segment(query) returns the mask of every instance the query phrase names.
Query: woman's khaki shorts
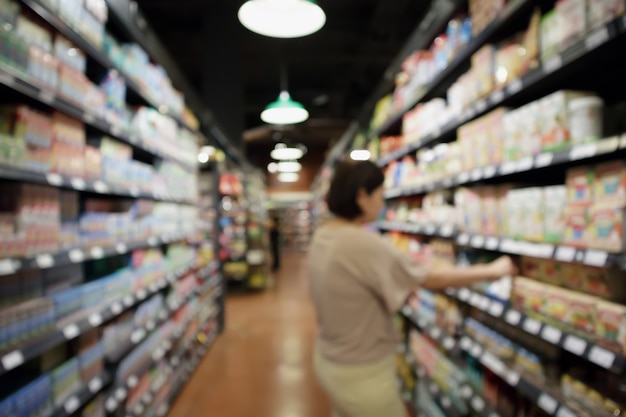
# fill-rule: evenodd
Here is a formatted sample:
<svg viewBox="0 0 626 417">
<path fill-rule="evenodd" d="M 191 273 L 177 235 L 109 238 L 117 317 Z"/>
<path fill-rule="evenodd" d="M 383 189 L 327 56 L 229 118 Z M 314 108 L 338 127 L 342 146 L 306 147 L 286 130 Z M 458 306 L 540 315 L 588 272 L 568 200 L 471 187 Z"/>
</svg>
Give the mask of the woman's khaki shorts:
<svg viewBox="0 0 626 417">
<path fill-rule="evenodd" d="M 350 364 L 336 364 L 325 359 L 316 350 L 314 361 L 314 366 L 317 377 L 321 385 L 329 396 L 333 409 L 333 417 L 407 417 L 406 411 L 400 395 L 400 391 L 395 369 L 395 357 L 391 356 L 380 361 L 372 363 L 354 365 Z"/>
</svg>

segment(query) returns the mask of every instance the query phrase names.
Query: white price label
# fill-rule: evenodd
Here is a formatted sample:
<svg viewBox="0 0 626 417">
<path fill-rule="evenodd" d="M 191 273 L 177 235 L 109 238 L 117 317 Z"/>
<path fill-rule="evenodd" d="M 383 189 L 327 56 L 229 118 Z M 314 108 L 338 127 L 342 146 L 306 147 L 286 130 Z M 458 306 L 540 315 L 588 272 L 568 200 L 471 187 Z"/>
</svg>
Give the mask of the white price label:
<svg viewBox="0 0 626 417">
<path fill-rule="evenodd" d="M 97 246 L 92 248 L 91 247 L 90 254 L 93 259 L 100 259 L 104 257 L 104 251 L 102 247 Z"/>
<path fill-rule="evenodd" d="M 565 349 L 572 353 L 579 356 L 583 355 L 587 347 L 587 343 L 585 340 L 578 337 L 570 334 L 566 338 L 563 344 L 564 349 Z"/>
<path fill-rule="evenodd" d="M 36 257 L 36 262 L 39 268 L 44 269 L 53 267 L 55 263 L 53 256 L 50 254 L 41 254 Z"/>
<path fill-rule="evenodd" d="M 530 318 L 527 317 L 524 321 L 523 325 L 522 326 L 525 331 L 530 334 L 534 335 L 538 335 L 541 329 L 542 324 L 540 321 Z"/>
<path fill-rule="evenodd" d="M 147 242 L 149 246 L 156 246 L 158 243 L 158 241 L 157 237 L 153 236 L 151 236 L 148 240 Z"/>
<path fill-rule="evenodd" d="M 116 410 L 118 406 L 118 402 L 113 397 L 109 397 L 105 403 L 105 407 L 107 411 L 111 413 L 112 412 Z"/>
<path fill-rule="evenodd" d="M 128 378 L 127 382 L 127 386 L 131 389 L 136 387 L 139 381 L 138 382 L 138 377 L 134 375 L 132 375 Z"/>
<path fill-rule="evenodd" d="M 17 350 L 3 356 L 1 360 L 3 366 L 5 371 L 9 371 L 19 366 L 24 363 L 24 357 L 21 351 Z"/>
<path fill-rule="evenodd" d="M 13 260 L 11 259 L 2 259 L 4 260 L 0 260 L 0 275 L 7 275 L 15 273 L 15 269 Z"/>
<path fill-rule="evenodd" d="M 427 225 L 424 230 L 425 234 L 429 235 L 433 235 L 435 233 L 436 229 L 437 228 L 433 225 Z"/>
<path fill-rule="evenodd" d="M 444 349 L 448 350 L 452 350 L 454 348 L 455 344 L 454 339 L 450 337 L 446 337 L 443 341 L 443 345 Z"/>
<path fill-rule="evenodd" d="M 126 244 L 122 242 L 120 242 L 116 244 L 116 252 L 119 254 L 123 254 L 128 252 L 128 249 Z"/>
<path fill-rule="evenodd" d="M 514 80 L 507 86 L 507 91 L 509 95 L 513 95 L 518 93 L 523 90 L 523 81 L 519 78 L 518 78 Z"/>
<path fill-rule="evenodd" d="M 153 293 L 157 291 L 158 291 L 159 285 L 157 282 L 152 282 L 149 286 L 149 292 Z"/>
<path fill-rule="evenodd" d="M 128 295 L 124 297 L 122 301 L 125 306 L 130 307 L 134 302 L 134 298 L 130 295 Z"/>
<path fill-rule="evenodd" d="M 114 315 L 117 315 L 121 313 L 123 309 L 122 305 L 118 302 L 116 302 L 111 305 L 111 310 Z"/>
<path fill-rule="evenodd" d="M 440 232 L 441 236 L 446 237 L 450 237 L 453 233 L 454 231 L 453 226 L 448 224 L 441 227 Z"/>
<path fill-rule="evenodd" d="M 136 345 L 137 344 L 142 341 L 145 337 L 146 333 L 145 329 L 141 328 L 136 330 L 131 334 L 131 342 Z"/>
<path fill-rule="evenodd" d="M 102 181 L 95 181 L 94 183 L 94 187 L 95 191 L 101 194 L 105 194 L 109 192 L 109 188 L 108 188 L 107 184 Z"/>
<path fill-rule="evenodd" d="M 517 168 L 517 163 L 512 161 L 511 161 L 501 164 L 499 170 L 501 175 L 508 175 L 513 173 L 516 172 Z"/>
<path fill-rule="evenodd" d="M 485 241 L 485 237 L 480 235 L 475 235 L 471 240 L 471 246 L 475 248 L 482 248 L 484 245 Z"/>
<path fill-rule="evenodd" d="M 13 87 L 15 84 L 15 78 L 12 76 L 1 71 L 0 72 L 0 83 L 1 83 L 9 87 Z"/>
<path fill-rule="evenodd" d="M 543 392 L 539 397 L 537 401 L 538 406 L 549 414 L 554 415 L 558 406 L 558 402 L 551 396 Z"/>
<path fill-rule="evenodd" d="M 590 158 L 596 155 L 597 151 L 597 145 L 594 143 L 590 143 L 588 144 L 578 145 L 573 147 L 570 152 L 569 155 L 570 160 L 574 161 L 587 158 Z"/>
<path fill-rule="evenodd" d="M 100 313 L 91 313 L 93 314 L 89 315 L 88 320 L 89 322 L 92 327 L 96 327 L 100 325 L 102 322 L 103 321 L 102 316 Z"/>
<path fill-rule="evenodd" d="M 548 74 L 553 72 L 556 71 L 561 68 L 563 64 L 562 59 L 563 58 L 559 55 L 556 56 L 549 59 L 545 62 L 543 64 L 543 68 L 544 72 Z"/>
<path fill-rule="evenodd" d="M 481 359 L 481 362 L 486 366 L 493 372 L 498 375 L 502 375 L 505 371 L 505 367 L 502 361 L 497 358 L 488 352 L 486 352 Z"/>
<path fill-rule="evenodd" d="M 116 398 L 118 401 L 122 401 L 126 398 L 127 392 L 125 388 L 121 387 L 117 389 L 114 394 Z"/>
<path fill-rule="evenodd" d="M 590 351 L 588 356 L 590 361 L 606 369 L 611 369 L 615 361 L 616 355 L 612 352 L 598 346 L 593 346 Z"/>
<path fill-rule="evenodd" d="M 157 348 L 159 349 L 156 349 L 153 355 L 153 359 L 156 363 L 157 362 L 161 360 L 164 354 L 164 350 L 161 348 Z"/>
<path fill-rule="evenodd" d="M 480 345 L 478 344 L 474 344 L 470 351 L 470 354 L 476 358 L 479 358 L 482 353 L 482 349 Z"/>
<path fill-rule="evenodd" d="M 520 312 L 516 310 L 508 310 L 505 316 L 505 321 L 511 325 L 516 326 L 518 325 L 521 320 L 522 316 Z"/>
<path fill-rule="evenodd" d="M 144 289 L 140 289 L 137 293 L 137 298 L 140 300 L 144 300 L 147 296 L 146 290 Z"/>
<path fill-rule="evenodd" d="M 148 321 L 148 323 L 146 324 L 146 328 L 149 332 L 150 331 L 154 330 L 155 326 L 156 326 L 154 321 L 150 320 L 152 321 Z"/>
<path fill-rule="evenodd" d="M 467 302 L 470 298 L 472 293 L 471 292 L 471 291 L 466 288 L 461 288 L 458 293 L 458 298 L 462 301 Z"/>
<path fill-rule="evenodd" d="M 40 90 L 38 97 L 41 101 L 47 104 L 51 104 L 54 100 L 55 99 L 55 95 L 51 92 L 43 90 Z"/>
<path fill-rule="evenodd" d="M 465 385 L 460 389 L 460 393 L 462 397 L 462 398 L 467 399 L 471 398 L 473 394 L 473 391 L 471 387 L 467 385 Z"/>
<path fill-rule="evenodd" d="M 560 341 L 562 337 L 562 332 L 558 329 L 548 325 L 545 325 L 541 333 L 541 338 L 553 344 L 559 344 Z"/>
<path fill-rule="evenodd" d="M 464 172 L 460 174 L 459 174 L 457 178 L 457 182 L 460 184 L 462 184 L 468 182 L 470 178 L 470 173 L 468 172 Z"/>
<path fill-rule="evenodd" d="M 112 136 L 119 137 L 119 136 L 121 133 L 121 129 L 120 127 L 116 125 L 112 125 L 111 128 L 111 132 Z"/>
<path fill-rule="evenodd" d="M 486 178 L 490 178 L 494 177 L 497 171 L 497 166 L 489 166 L 483 169 L 483 177 Z"/>
<path fill-rule="evenodd" d="M 458 244 L 463 246 L 468 244 L 470 240 L 470 236 L 468 234 L 462 233 L 464 234 L 459 235 L 457 239 L 457 242 Z"/>
<path fill-rule="evenodd" d="M 129 191 L 129 193 L 132 195 L 130 196 L 137 197 L 139 194 L 139 189 L 136 187 L 131 187 Z"/>
<path fill-rule="evenodd" d="M 54 173 L 50 173 L 46 175 L 46 179 L 49 184 L 57 187 L 62 185 L 63 183 L 63 178 L 58 174 Z"/>
<path fill-rule="evenodd" d="M 473 181 L 477 181 L 481 179 L 483 174 L 481 169 L 477 169 L 471 172 L 471 180 Z"/>
<path fill-rule="evenodd" d="M 499 243 L 499 239 L 495 237 L 490 237 L 486 239 L 485 248 L 489 250 L 496 250 L 498 247 Z"/>
<path fill-rule="evenodd" d="M 529 158 L 524 158 L 518 161 L 517 162 L 516 171 L 519 172 L 527 171 L 533 168 L 533 165 L 534 161 L 532 157 L 527 157 Z"/>
<path fill-rule="evenodd" d="M 578 417 L 578 414 L 577 414 L 573 412 L 568 408 L 562 405 L 559 408 L 559 409 L 556 414 L 556 417 Z"/>
<path fill-rule="evenodd" d="M 487 108 L 487 104 L 485 100 L 482 99 L 477 101 L 475 106 L 477 113 L 481 113 L 485 111 Z"/>
<path fill-rule="evenodd" d="M 605 26 L 597 30 L 589 35 L 585 40 L 586 49 L 591 50 L 595 49 L 609 40 L 609 33 L 608 28 Z"/>
<path fill-rule="evenodd" d="M 430 336 L 435 340 L 439 339 L 440 338 L 442 333 L 441 331 L 442 330 L 437 327 L 433 327 L 430 331 Z"/>
<path fill-rule="evenodd" d="M 73 339 L 79 335 L 80 334 L 80 330 L 78 326 L 74 323 L 63 328 L 63 333 L 66 339 L 69 340 Z"/>
<path fill-rule="evenodd" d="M 470 305 L 477 307 L 479 306 L 481 301 L 481 297 L 480 294 L 476 293 L 472 293 L 469 301 Z"/>
<path fill-rule="evenodd" d="M 485 403 L 483 399 L 477 396 L 474 396 L 471 402 L 472 408 L 473 408 L 480 413 L 481 412 L 483 411 L 485 407 Z"/>
<path fill-rule="evenodd" d="M 499 104 L 500 103 L 504 100 L 505 96 L 503 91 L 501 90 L 497 90 L 491 94 L 490 99 L 491 103 L 495 105 Z"/>
<path fill-rule="evenodd" d="M 75 177 L 71 179 L 70 182 L 73 188 L 80 191 L 85 190 L 86 186 L 86 183 L 84 179 Z"/>
<path fill-rule="evenodd" d="M 65 412 L 69 415 L 73 414 L 79 407 L 80 403 L 79 399 L 75 396 L 72 396 L 65 402 L 64 407 Z"/>
<path fill-rule="evenodd" d="M 85 123 L 90 124 L 94 123 L 95 119 L 95 116 L 92 114 L 88 112 L 84 112 L 83 115 L 83 119 Z"/>
<path fill-rule="evenodd" d="M 566 262 L 572 262 L 575 260 L 576 254 L 576 249 L 572 247 L 565 246 L 562 246 L 558 247 L 555 254 L 555 258 L 557 261 Z"/>
<path fill-rule="evenodd" d="M 555 156 L 551 153 L 546 153 L 539 155 L 535 158 L 535 162 L 534 163 L 536 168 L 541 168 L 546 167 L 551 165 L 554 157 Z"/>
<path fill-rule="evenodd" d="M 606 266 L 609 254 L 605 251 L 595 250 L 587 250 L 585 253 L 583 263 L 591 266 L 602 267 Z"/>
<path fill-rule="evenodd" d="M 496 301 L 494 301 L 489 308 L 488 311 L 489 314 L 495 317 L 501 317 L 503 313 L 504 309 L 504 305 Z"/>
<path fill-rule="evenodd" d="M 490 300 L 486 297 L 485 296 L 481 296 L 480 299 L 478 306 L 479 309 L 486 312 L 489 310 L 491 304 Z"/>
<path fill-rule="evenodd" d="M 84 252 L 80 249 L 74 249 L 69 252 L 69 258 L 72 263 L 80 263 L 84 261 Z"/>
<path fill-rule="evenodd" d="M 99 392 L 102 387 L 102 381 L 100 377 L 95 377 L 89 382 L 88 387 L 89 389 L 92 394 Z"/>
<path fill-rule="evenodd" d="M 513 371 L 509 371 L 506 376 L 506 380 L 510 386 L 515 387 L 517 386 L 520 380 L 520 375 Z"/>
</svg>

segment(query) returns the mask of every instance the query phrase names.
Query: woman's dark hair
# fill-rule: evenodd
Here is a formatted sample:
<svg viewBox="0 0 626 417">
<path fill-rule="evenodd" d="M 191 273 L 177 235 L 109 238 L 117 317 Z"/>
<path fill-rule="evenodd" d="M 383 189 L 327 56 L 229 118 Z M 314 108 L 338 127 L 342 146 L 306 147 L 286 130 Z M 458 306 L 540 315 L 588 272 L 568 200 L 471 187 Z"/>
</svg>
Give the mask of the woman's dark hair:
<svg viewBox="0 0 626 417">
<path fill-rule="evenodd" d="M 369 195 L 378 188 L 383 185 L 385 179 L 382 170 L 373 163 L 369 161 L 343 161 L 337 165 L 326 199 L 329 210 L 335 215 L 345 219 L 352 220 L 363 214 L 357 203 L 357 196 L 359 189 L 364 189 Z"/>
</svg>

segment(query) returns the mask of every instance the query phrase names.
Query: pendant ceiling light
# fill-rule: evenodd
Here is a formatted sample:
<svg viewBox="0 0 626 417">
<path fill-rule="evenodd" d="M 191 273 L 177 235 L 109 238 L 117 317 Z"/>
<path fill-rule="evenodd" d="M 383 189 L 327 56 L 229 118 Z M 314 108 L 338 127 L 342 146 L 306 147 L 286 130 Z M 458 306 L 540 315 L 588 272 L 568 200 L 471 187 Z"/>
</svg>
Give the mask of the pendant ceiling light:
<svg viewBox="0 0 626 417">
<path fill-rule="evenodd" d="M 277 164 L 277 171 L 280 173 L 291 173 L 300 172 L 302 168 L 302 166 L 299 162 L 293 161 L 282 161 L 278 163 Z"/>
<path fill-rule="evenodd" d="M 360 150 L 355 150 L 351 151 L 350 156 L 352 160 L 359 161 L 366 161 L 370 159 L 371 155 L 369 150 L 365 150 L 359 149 Z"/>
<path fill-rule="evenodd" d="M 270 154 L 271 158 L 275 160 L 297 160 L 301 158 L 304 154 L 304 150 L 300 147 L 290 147 L 283 143 L 278 143 L 275 147 Z"/>
<path fill-rule="evenodd" d="M 285 64 L 282 62 L 280 72 L 281 92 L 277 100 L 269 104 L 261 114 L 261 120 L 266 123 L 277 125 L 287 125 L 300 123 L 308 120 L 309 114 L 302 104 L 291 99 L 290 95 L 287 89 L 287 72 Z"/>
<path fill-rule="evenodd" d="M 240 7 L 238 14 L 238 18 L 242 25 L 253 32 L 269 37 L 280 38 L 296 38 L 306 36 L 319 31 L 324 25 L 326 21 L 326 16 L 323 10 L 312 0 L 249 0 Z"/>
<path fill-rule="evenodd" d="M 289 183 L 297 182 L 299 179 L 299 174 L 297 173 L 281 173 L 278 175 L 278 179 L 280 182 Z"/>
</svg>

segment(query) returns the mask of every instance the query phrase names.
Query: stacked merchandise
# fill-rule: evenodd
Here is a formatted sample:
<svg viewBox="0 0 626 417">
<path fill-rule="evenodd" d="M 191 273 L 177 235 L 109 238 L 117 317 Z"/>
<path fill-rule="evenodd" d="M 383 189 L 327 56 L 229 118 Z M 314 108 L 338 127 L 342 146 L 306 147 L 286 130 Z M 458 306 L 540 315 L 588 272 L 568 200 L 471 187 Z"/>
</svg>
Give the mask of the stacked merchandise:
<svg viewBox="0 0 626 417">
<path fill-rule="evenodd" d="M 223 266 L 224 276 L 232 282 L 246 285 L 249 277 L 248 264 L 246 258 L 248 248 L 247 241 L 247 213 L 245 196 L 240 174 L 232 172 L 221 173 L 219 180 L 220 212 L 219 256 Z"/>
<path fill-rule="evenodd" d="M 262 175 L 249 172 L 246 176 L 246 195 L 248 202 L 248 218 L 247 231 L 248 243 L 247 260 L 249 271 L 249 276 L 248 285 L 252 288 L 266 288 L 269 284 L 270 276 L 269 265 L 269 234 L 267 228 L 268 221 L 267 202 L 267 188 Z"/>
<path fill-rule="evenodd" d="M 199 139 L 196 119 L 185 106 L 182 94 L 173 88 L 163 68 L 149 61 L 147 53 L 133 44 L 117 44 L 121 55 L 113 59 L 109 33 L 139 33 L 122 30 L 119 19 L 110 19 L 105 0 L 62 1 L 54 0 L 21 2 L 0 0 L 0 173 L 0 416 L 45 416 L 164 415 L 201 356 L 205 354 L 223 324 L 221 280 L 213 240 L 205 234 L 196 240 L 197 225 L 203 214 L 195 204 L 198 196 L 196 165 Z M 127 90 L 132 90 L 132 106 L 128 101 Z"/>
<path fill-rule="evenodd" d="M 393 244 L 423 263 L 433 265 L 464 265 L 490 262 L 502 254 L 519 255 L 520 275 L 461 289 L 438 292 L 418 290 L 405 305 L 401 326 L 407 339 L 398 366 L 404 382 L 411 391 L 413 405 L 426 415 L 477 416 L 626 416 L 624 377 L 626 370 L 626 289 L 624 285 L 624 248 L 623 228 L 626 188 L 626 174 L 623 161 L 625 108 L 621 77 L 617 75 L 623 67 L 613 59 L 625 45 L 624 1 L 559 0 L 555 1 L 469 1 L 469 17 L 460 13 L 428 51 L 418 51 L 404 61 L 394 92 L 380 101 L 371 122 L 373 132 L 369 148 L 385 171 L 386 196 L 390 201 L 379 222 Z"/>
<path fill-rule="evenodd" d="M 306 201 L 292 203 L 275 209 L 278 214 L 282 238 L 282 248 L 286 250 L 301 251 L 306 251 L 312 236 L 313 231 L 312 204 Z"/>
</svg>

